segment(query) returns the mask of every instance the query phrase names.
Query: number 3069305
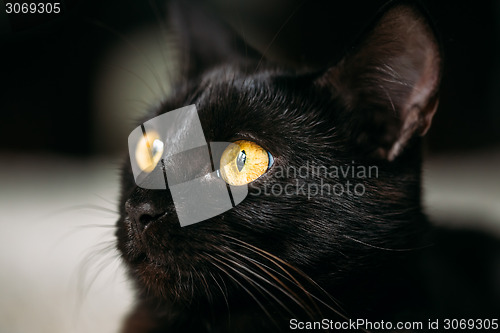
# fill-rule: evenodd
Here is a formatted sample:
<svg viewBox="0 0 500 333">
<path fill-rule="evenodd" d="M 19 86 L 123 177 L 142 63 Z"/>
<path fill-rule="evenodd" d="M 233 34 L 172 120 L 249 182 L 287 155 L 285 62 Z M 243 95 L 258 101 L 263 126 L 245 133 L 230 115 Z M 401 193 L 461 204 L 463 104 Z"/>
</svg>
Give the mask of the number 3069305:
<svg viewBox="0 0 500 333">
<path fill-rule="evenodd" d="M 5 9 L 7 14 L 27 14 L 31 13 L 32 14 L 36 13 L 41 14 L 56 14 L 61 12 L 60 3 L 56 2 L 57 3 L 5 3 Z"/>
</svg>

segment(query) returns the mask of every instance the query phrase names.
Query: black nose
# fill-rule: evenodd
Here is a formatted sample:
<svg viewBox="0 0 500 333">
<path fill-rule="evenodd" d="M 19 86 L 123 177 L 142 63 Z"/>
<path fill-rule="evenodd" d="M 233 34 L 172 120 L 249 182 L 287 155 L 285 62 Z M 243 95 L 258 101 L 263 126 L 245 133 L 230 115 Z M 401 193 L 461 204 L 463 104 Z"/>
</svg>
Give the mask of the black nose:
<svg viewBox="0 0 500 333">
<path fill-rule="evenodd" d="M 147 226 L 151 222 L 163 215 L 167 212 L 163 209 L 162 209 L 157 206 L 150 203 L 145 203 L 133 204 L 129 199 L 125 204 L 125 209 L 129 217 L 138 227 L 143 228 Z"/>
</svg>

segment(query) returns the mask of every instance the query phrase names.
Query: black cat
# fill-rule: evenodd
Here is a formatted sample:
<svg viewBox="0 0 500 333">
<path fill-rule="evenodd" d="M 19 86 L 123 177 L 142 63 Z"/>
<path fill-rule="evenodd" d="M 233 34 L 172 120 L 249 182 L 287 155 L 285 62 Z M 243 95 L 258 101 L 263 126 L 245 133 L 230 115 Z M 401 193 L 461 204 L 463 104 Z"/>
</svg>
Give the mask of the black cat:
<svg viewBox="0 0 500 333">
<path fill-rule="evenodd" d="M 135 184 L 129 159 L 123 171 L 119 221 L 117 227 L 118 246 L 137 291 L 137 305 L 124 324 L 123 332 L 277 332 L 306 327 L 323 330 L 398 331 L 426 330 L 429 320 L 460 312 L 450 312 L 435 299 L 440 285 L 429 282 L 429 272 L 437 272 L 439 262 L 427 260 L 436 257 L 434 243 L 449 236 L 429 236 L 430 226 L 421 208 L 420 155 L 420 137 L 426 133 L 437 108 L 442 58 L 435 34 L 418 8 L 407 5 L 387 7 L 357 45 L 336 64 L 322 70 L 288 69 L 270 61 L 262 61 L 259 52 L 247 47 L 244 54 L 235 33 L 214 33 L 220 28 L 192 13 L 190 18 L 218 37 L 216 47 L 209 56 L 196 51 L 210 44 L 189 36 L 191 57 L 185 57 L 183 78 L 171 97 L 149 115 L 148 119 L 187 105 L 196 105 L 207 142 L 235 142 L 240 146 L 238 172 L 250 167 L 252 150 L 263 152 L 266 165 L 258 174 L 239 183 L 220 175 L 230 185 L 248 185 L 249 195 L 231 210 L 205 221 L 185 227 L 180 226 L 170 190 L 146 190 Z M 418 324 L 406 327 L 395 327 L 397 322 Z M 189 35 L 193 29 L 184 26 L 182 32 Z M 357 325 L 352 324 L 360 319 L 370 322 Z M 379 326 L 382 320 L 395 326 Z M 484 307 L 493 309 L 485 299 Z"/>
</svg>

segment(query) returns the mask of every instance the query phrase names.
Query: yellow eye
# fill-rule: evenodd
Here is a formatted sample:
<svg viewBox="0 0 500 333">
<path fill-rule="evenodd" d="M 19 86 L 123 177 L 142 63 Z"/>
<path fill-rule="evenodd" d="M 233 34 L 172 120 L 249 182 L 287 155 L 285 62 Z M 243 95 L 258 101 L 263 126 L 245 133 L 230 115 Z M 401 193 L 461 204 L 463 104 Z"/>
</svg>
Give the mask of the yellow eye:
<svg viewBox="0 0 500 333">
<path fill-rule="evenodd" d="M 226 148 L 222 154 L 220 162 L 221 168 L 220 167 L 221 176 L 224 180 L 224 181 L 230 185 L 238 186 L 247 184 L 255 180 L 265 173 L 273 163 L 273 158 L 269 153 L 260 146 L 253 142 L 244 140 L 240 140 L 235 142 Z"/>
<path fill-rule="evenodd" d="M 163 153 L 164 145 L 159 136 L 156 132 L 152 131 L 148 131 L 147 134 L 140 139 L 136 147 L 135 154 L 136 161 L 138 165 L 141 170 L 149 173 L 154 169 L 161 158 Z"/>
</svg>

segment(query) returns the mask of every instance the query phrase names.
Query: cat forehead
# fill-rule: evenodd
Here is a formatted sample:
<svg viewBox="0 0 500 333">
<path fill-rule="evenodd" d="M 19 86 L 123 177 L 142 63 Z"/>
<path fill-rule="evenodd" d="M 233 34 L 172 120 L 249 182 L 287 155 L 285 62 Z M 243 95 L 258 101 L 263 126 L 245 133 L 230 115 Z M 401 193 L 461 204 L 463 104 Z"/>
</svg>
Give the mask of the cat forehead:
<svg viewBox="0 0 500 333">
<path fill-rule="evenodd" d="M 198 89 L 202 89 L 203 93 L 200 95 L 200 99 L 211 97 L 210 94 L 221 94 L 221 96 L 232 93 L 258 93 L 259 95 L 274 90 L 274 88 L 271 83 L 275 73 L 246 73 L 239 70 L 233 70 L 230 68 L 222 68 L 222 69 L 211 71 L 204 76 L 199 85 Z"/>
<path fill-rule="evenodd" d="M 266 88 L 271 90 L 286 82 L 290 83 L 295 82 L 306 81 L 312 84 L 314 79 L 318 74 L 317 72 L 305 71 L 300 71 L 289 68 L 285 68 L 272 65 L 264 65 L 260 66 L 252 64 L 243 66 L 231 65 L 227 65 L 216 67 L 202 75 L 198 85 L 199 87 L 208 88 L 212 88 L 222 86 L 226 88 L 231 87 L 239 89 L 252 89 L 256 88 L 261 89 Z"/>
<path fill-rule="evenodd" d="M 156 111 L 154 115 L 162 114 L 171 110 L 191 104 L 195 104 L 201 114 L 206 113 L 210 114 L 222 112 L 232 118 L 236 117 L 244 112 L 250 112 L 254 113 L 259 109 L 273 111 L 268 115 L 256 113 L 264 118 L 269 116 L 288 117 L 295 118 L 298 112 L 291 114 L 273 114 L 279 111 L 294 109 L 300 109 L 302 117 L 311 117 L 318 116 L 318 110 L 333 101 L 334 97 L 331 86 L 326 92 L 316 85 L 317 72 L 300 73 L 280 68 L 263 68 L 256 71 L 255 67 L 249 66 L 244 68 L 230 65 L 215 68 L 205 73 L 198 80 L 191 80 L 188 84 L 184 84 L 177 93 L 173 93 L 169 99 Z M 330 104 L 328 113 L 332 113 L 334 108 Z"/>
<path fill-rule="evenodd" d="M 260 69 L 259 66 L 255 64 L 242 65 L 230 64 L 224 64 L 226 65 L 217 66 L 206 72 L 202 75 L 203 81 L 218 82 L 228 82 L 235 81 L 243 79 L 255 79 L 253 80 L 265 79 L 273 75 L 278 74 L 282 72 L 279 67 L 262 66 Z"/>
</svg>

